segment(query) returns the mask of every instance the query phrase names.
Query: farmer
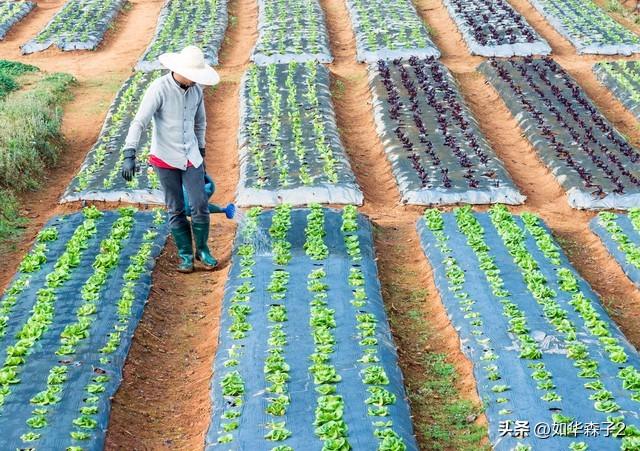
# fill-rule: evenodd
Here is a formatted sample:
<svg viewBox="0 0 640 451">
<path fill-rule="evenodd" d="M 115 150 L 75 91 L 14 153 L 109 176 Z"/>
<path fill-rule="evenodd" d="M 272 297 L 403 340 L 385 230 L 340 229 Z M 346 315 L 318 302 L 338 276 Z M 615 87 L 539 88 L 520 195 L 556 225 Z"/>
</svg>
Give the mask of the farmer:
<svg viewBox="0 0 640 451">
<path fill-rule="evenodd" d="M 136 169 L 136 150 L 143 132 L 153 118 L 153 129 L 149 162 L 157 174 L 165 195 L 165 203 L 169 213 L 170 228 L 176 244 L 180 260 L 176 270 L 185 273 L 193 272 L 194 267 L 194 253 L 192 243 L 192 234 L 195 242 L 195 258 L 201 262 L 206 269 L 213 269 L 218 262 L 211 254 L 207 244 L 209 233 L 209 211 L 208 200 L 205 190 L 205 169 L 204 165 L 206 120 L 203 90 L 199 85 L 216 85 L 220 79 L 216 71 L 206 64 L 202 51 L 194 46 L 188 46 L 179 53 L 165 53 L 158 59 L 170 72 L 151 83 L 143 97 L 138 111 L 130 126 L 125 143 L 122 177 L 129 182 L 134 177 Z M 183 193 L 183 185 L 187 193 L 191 207 L 191 225 L 187 217 Z"/>
</svg>

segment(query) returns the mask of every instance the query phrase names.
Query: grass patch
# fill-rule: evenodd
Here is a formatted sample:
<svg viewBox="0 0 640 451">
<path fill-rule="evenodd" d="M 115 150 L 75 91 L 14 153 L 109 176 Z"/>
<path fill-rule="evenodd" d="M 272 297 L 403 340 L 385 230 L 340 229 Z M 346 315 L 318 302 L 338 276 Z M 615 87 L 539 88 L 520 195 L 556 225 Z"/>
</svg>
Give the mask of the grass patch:
<svg viewBox="0 0 640 451">
<path fill-rule="evenodd" d="M 399 351 L 399 360 L 404 375 L 407 394 L 410 401 L 415 431 L 421 450 L 489 450 L 486 427 L 476 425 L 475 420 L 482 411 L 481 407 L 461 397 L 457 387 L 458 374 L 454 365 L 448 362 L 445 354 L 432 348 L 434 333 L 433 325 L 428 319 L 424 308 L 428 294 L 426 290 L 415 286 L 419 276 L 412 267 L 404 263 L 408 252 L 406 240 L 400 229 L 374 227 L 376 240 L 399 244 L 387 248 L 384 256 L 378 255 L 379 272 L 388 316 Z"/>
<path fill-rule="evenodd" d="M 19 216 L 19 207 L 16 196 L 26 191 L 38 189 L 41 185 L 46 169 L 54 165 L 63 146 L 63 140 L 61 132 L 62 112 L 61 104 L 71 98 L 68 87 L 75 82 L 71 75 L 55 73 L 56 74 L 44 74 L 30 85 L 30 89 L 18 91 L 6 96 L 0 103 L 0 194 L 2 198 L 0 205 L 0 243 L 17 235 L 24 222 Z M 3 61 L 0 65 L 0 74 L 3 68 L 7 68 L 7 73 L 24 74 L 36 70 L 31 67 Z M 19 87 L 19 77 L 14 79 Z"/>
<path fill-rule="evenodd" d="M 20 216 L 19 203 L 12 191 L 4 190 L 0 190 L 0 196 L 2 199 L 0 206 L 0 249 L 4 249 L 8 243 L 7 240 L 16 236 L 22 228 L 26 225 L 27 221 L 26 219 Z"/>
<path fill-rule="evenodd" d="M 4 98 L 11 92 L 17 90 L 20 86 L 18 81 L 18 77 L 27 73 L 38 71 L 37 67 L 16 62 L 4 60 L 0 60 L 0 99 Z"/>
<path fill-rule="evenodd" d="M 409 394 L 412 405 L 419 408 L 427 413 L 431 421 L 420 424 L 417 433 L 422 436 L 430 449 L 437 450 L 451 449 L 462 450 L 472 450 L 491 449 L 481 445 L 482 440 L 487 436 L 486 428 L 474 424 L 474 420 L 482 410 L 467 400 L 460 399 L 456 386 L 457 373 L 454 366 L 446 361 L 446 355 L 438 353 L 427 353 L 422 360 L 422 364 L 428 377 L 417 389 L 413 389 Z"/>
<path fill-rule="evenodd" d="M 336 100 L 340 100 L 344 95 L 346 91 L 346 89 L 345 85 L 343 81 L 339 79 L 335 79 L 335 81 L 333 85 L 332 94 L 333 98 Z"/>
<path fill-rule="evenodd" d="M 19 62 L 6 60 L 0 60 L 0 73 L 11 76 L 15 77 L 31 72 L 35 72 L 39 70 L 37 67 Z"/>
</svg>

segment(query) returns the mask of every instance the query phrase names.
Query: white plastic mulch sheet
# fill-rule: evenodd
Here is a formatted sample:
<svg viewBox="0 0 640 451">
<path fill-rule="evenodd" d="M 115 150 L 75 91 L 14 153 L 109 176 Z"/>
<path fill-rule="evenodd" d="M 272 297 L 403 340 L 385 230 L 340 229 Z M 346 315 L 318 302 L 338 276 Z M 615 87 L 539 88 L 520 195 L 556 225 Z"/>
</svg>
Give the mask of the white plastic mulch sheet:
<svg viewBox="0 0 640 451">
<path fill-rule="evenodd" d="M 485 204 L 496 203 L 519 204 L 526 200 L 514 185 L 502 164 L 483 136 L 476 121 L 462 99 L 455 81 L 445 66 L 434 59 L 420 59 L 412 56 L 408 61 L 396 60 L 392 62 L 380 61 L 369 66 L 369 76 L 376 127 L 399 187 L 404 202 L 414 204 L 449 204 L 460 203 Z"/>
<path fill-rule="evenodd" d="M 276 205 L 283 202 L 301 206 L 310 202 L 346 204 L 362 204 L 363 197 L 346 156 L 335 121 L 335 115 L 331 101 L 329 72 L 324 66 L 312 61 L 305 63 L 277 64 L 251 67 L 243 77 L 241 88 L 241 112 L 239 138 L 240 158 L 240 176 L 237 198 L 238 205 Z"/>
<path fill-rule="evenodd" d="M 261 65 L 276 63 L 286 63 L 293 61 L 302 62 L 314 60 L 323 63 L 330 63 L 332 58 L 329 46 L 327 29 L 323 12 L 318 0 L 259 0 L 258 40 L 253 50 L 251 58 L 256 64 Z"/>
</svg>

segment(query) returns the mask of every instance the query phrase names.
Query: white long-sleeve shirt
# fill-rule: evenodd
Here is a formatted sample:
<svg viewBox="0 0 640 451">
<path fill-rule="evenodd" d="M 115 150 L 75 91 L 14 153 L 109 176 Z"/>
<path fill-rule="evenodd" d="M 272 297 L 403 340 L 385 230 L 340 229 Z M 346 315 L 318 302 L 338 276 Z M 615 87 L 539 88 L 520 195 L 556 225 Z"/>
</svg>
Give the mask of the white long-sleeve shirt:
<svg viewBox="0 0 640 451">
<path fill-rule="evenodd" d="M 196 167 L 200 166 L 203 161 L 198 148 L 205 148 L 206 115 L 205 111 L 203 90 L 198 84 L 194 85 L 185 90 L 175 81 L 170 72 L 152 82 L 142 98 L 137 114 L 131 123 L 125 142 L 125 148 L 137 148 L 142 134 L 152 119 L 153 127 L 150 153 L 173 167 L 185 170 L 189 161 Z"/>
</svg>

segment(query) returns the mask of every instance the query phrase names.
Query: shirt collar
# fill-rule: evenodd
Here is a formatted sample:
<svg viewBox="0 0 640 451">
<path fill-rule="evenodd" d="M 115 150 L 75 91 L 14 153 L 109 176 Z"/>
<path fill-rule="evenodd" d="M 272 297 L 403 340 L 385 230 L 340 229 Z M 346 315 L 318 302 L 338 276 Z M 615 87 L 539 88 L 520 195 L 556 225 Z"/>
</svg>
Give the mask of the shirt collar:
<svg viewBox="0 0 640 451">
<path fill-rule="evenodd" d="M 182 89 L 182 90 L 186 92 L 191 86 L 187 86 L 180 83 L 174 78 L 173 73 L 174 72 L 170 72 L 169 74 L 171 79 L 176 86 Z"/>
</svg>

